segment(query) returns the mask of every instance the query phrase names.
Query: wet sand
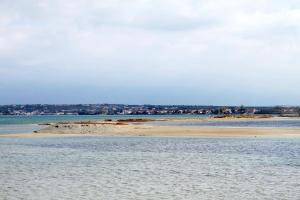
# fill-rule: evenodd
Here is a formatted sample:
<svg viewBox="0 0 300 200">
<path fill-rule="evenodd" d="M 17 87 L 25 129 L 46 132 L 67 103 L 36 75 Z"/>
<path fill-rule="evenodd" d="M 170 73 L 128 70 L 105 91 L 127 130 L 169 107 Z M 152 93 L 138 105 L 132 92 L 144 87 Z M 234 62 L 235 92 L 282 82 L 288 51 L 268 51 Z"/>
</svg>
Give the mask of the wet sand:
<svg viewBox="0 0 300 200">
<path fill-rule="evenodd" d="M 168 137 L 300 137 L 300 128 L 240 128 L 208 127 L 195 127 L 173 126 L 169 126 L 149 125 L 144 123 L 110 122 L 77 122 L 61 123 L 51 124 L 45 128 L 34 133 L 12 134 L 4 134 L 0 135 L 0 138 L 11 138 L 28 137 L 33 138 L 46 137 L 89 136 L 145 136 Z"/>
</svg>

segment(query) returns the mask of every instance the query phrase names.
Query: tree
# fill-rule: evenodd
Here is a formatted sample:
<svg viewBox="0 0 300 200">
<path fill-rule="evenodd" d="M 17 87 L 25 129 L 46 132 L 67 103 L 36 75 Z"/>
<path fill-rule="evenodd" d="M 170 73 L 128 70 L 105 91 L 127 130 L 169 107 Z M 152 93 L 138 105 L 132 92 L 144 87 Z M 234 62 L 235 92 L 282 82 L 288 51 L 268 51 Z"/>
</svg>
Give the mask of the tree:
<svg viewBox="0 0 300 200">
<path fill-rule="evenodd" d="M 241 105 L 238 109 L 239 114 L 243 114 L 246 113 L 246 109 L 244 105 Z"/>
<path fill-rule="evenodd" d="M 300 107 L 297 107 L 296 109 L 296 113 L 297 111 L 299 118 L 300 116 Z"/>
</svg>

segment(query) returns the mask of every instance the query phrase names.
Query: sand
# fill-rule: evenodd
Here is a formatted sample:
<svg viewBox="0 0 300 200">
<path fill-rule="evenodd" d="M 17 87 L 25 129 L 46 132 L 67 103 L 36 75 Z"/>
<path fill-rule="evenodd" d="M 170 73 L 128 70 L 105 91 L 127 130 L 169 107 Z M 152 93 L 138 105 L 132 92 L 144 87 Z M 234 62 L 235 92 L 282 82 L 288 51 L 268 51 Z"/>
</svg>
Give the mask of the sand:
<svg viewBox="0 0 300 200">
<path fill-rule="evenodd" d="M 300 137 L 300 128 L 234 128 L 212 127 L 194 127 L 170 126 L 150 125 L 146 123 L 129 123 L 107 122 L 71 122 L 67 123 L 61 123 L 51 124 L 47 127 L 35 133 L 11 134 L 4 134 L 0 135 L 0 138 L 32 138 L 47 137 L 90 136 L 146 136 L 169 137 Z"/>
</svg>

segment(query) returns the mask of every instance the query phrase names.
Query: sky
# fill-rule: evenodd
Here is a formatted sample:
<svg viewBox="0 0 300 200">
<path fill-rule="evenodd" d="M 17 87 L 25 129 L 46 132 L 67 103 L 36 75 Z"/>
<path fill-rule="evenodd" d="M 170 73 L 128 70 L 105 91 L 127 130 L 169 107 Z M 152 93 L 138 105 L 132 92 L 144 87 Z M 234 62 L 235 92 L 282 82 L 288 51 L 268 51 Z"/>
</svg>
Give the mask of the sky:
<svg viewBox="0 0 300 200">
<path fill-rule="evenodd" d="M 0 104 L 19 104 L 42 103 L 56 104 L 67 103 L 109 103 L 144 104 L 240 105 L 300 105 L 300 0 L 294 0 L 168 0 L 0 0 Z"/>
</svg>

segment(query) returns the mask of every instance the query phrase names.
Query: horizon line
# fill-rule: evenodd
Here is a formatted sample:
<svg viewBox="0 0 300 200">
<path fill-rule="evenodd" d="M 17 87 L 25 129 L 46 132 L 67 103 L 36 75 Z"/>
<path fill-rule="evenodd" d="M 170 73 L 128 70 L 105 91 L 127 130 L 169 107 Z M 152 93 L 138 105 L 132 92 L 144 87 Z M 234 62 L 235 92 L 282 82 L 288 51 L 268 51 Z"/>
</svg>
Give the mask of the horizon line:
<svg viewBox="0 0 300 200">
<path fill-rule="evenodd" d="M 281 104 L 283 105 L 248 105 L 244 104 L 236 105 L 222 105 L 204 104 L 148 104 L 150 103 L 142 104 L 136 104 L 118 103 L 28 103 L 22 104 L 16 103 L 18 104 L 0 104 L 0 106 L 14 106 L 33 105 L 119 105 L 138 106 L 148 106 L 146 105 L 153 106 L 199 106 L 210 107 L 208 106 L 217 107 L 260 107 L 300 107 L 300 105 L 287 105 Z"/>
</svg>

